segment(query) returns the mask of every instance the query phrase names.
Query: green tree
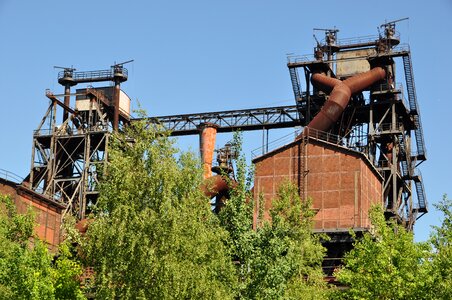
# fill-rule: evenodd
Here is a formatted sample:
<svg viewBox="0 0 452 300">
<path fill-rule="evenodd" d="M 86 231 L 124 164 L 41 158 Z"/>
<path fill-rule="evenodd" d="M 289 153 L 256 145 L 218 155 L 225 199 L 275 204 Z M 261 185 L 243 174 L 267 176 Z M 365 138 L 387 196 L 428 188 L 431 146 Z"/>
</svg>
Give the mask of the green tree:
<svg viewBox="0 0 452 300">
<path fill-rule="evenodd" d="M 0 195 L 0 240 L 0 299 L 85 299 L 78 284 L 77 277 L 81 274 L 81 269 L 77 262 L 72 260 L 66 250 L 68 245 L 62 244 L 59 255 L 54 264 L 52 255 L 48 251 L 44 243 L 33 237 L 34 218 L 32 213 L 22 214 L 17 213 L 14 203 L 9 197 Z M 29 242 L 33 240 L 33 245 Z"/>
<path fill-rule="evenodd" d="M 52 282 L 54 289 L 55 299 L 68 299 L 66 300 L 75 299 L 87 299 L 80 287 L 80 283 L 79 279 L 83 271 L 79 259 L 72 254 L 76 251 L 68 241 L 65 241 L 58 246 L 58 255 L 52 265 L 53 272 L 52 273 Z"/>
<path fill-rule="evenodd" d="M 198 161 L 191 153 L 180 154 L 165 133 L 159 130 L 149 130 L 144 122 L 134 122 L 121 133 L 112 136 L 109 152 L 109 162 L 104 176 L 99 200 L 85 239 L 81 242 L 82 255 L 86 257 L 87 263 L 94 267 L 95 277 L 96 297 L 102 299 L 227 299 L 233 297 L 231 287 L 235 281 L 229 250 L 224 246 L 227 233 L 221 228 L 215 215 L 211 212 L 209 202 L 199 189 L 201 182 L 201 169 Z"/>
<path fill-rule="evenodd" d="M 432 263 L 432 268 L 431 277 L 433 277 L 432 290 L 432 298 L 441 299 L 452 299 L 452 200 L 448 199 L 446 194 L 441 201 L 434 207 L 441 212 L 444 216 L 441 226 L 434 226 L 431 235 L 430 241 L 434 249 Z"/>
<path fill-rule="evenodd" d="M 289 183 L 283 184 L 277 196 L 272 202 L 273 206 L 270 211 L 271 221 L 263 221 L 261 210 L 256 230 L 253 227 L 253 196 L 250 191 L 252 172 L 246 172 L 245 158 L 241 155 L 236 163 L 236 183 L 229 199 L 219 215 L 222 226 L 230 233 L 229 247 L 232 252 L 232 256 L 235 263 L 238 282 L 236 294 L 241 299 L 321 299 L 326 297 L 327 288 L 324 282 L 321 267 L 324 251 L 317 236 L 312 233 L 312 218 L 314 214 L 310 209 L 311 205 L 310 201 L 301 201 L 295 186 Z M 234 143 L 240 152 L 241 136 L 237 135 Z"/>
<path fill-rule="evenodd" d="M 431 276 L 429 259 L 430 249 L 427 243 L 414 243 L 412 232 L 407 232 L 402 226 L 392 222 L 386 222 L 381 207 L 373 207 L 370 212 L 370 216 L 374 231 L 365 234 L 362 238 L 355 238 L 354 249 L 345 255 L 343 267 L 335 274 L 339 282 L 349 288 L 335 295 L 340 299 L 430 299 Z"/>
</svg>

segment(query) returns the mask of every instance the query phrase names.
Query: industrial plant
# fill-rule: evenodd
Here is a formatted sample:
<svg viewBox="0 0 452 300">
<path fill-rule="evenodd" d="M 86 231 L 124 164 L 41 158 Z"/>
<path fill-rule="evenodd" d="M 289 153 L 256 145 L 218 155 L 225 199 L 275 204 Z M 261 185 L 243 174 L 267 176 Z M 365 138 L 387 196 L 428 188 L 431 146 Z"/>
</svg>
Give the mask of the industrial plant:
<svg viewBox="0 0 452 300">
<path fill-rule="evenodd" d="M 351 250 L 353 241 L 350 230 L 359 235 L 371 229 L 368 209 L 377 203 L 383 207 L 387 219 L 393 219 L 412 231 L 415 221 L 428 211 L 427 200 L 420 171 L 418 166 L 427 159 L 420 112 L 416 93 L 411 55 L 409 45 L 400 43 L 400 36 L 396 29 L 397 20 L 380 25 L 378 35 L 355 38 L 339 39 L 339 29 L 313 29 L 319 37 L 312 54 L 300 56 L 293 55 L 287 56 L 287 67 L 295 101 L 295 105 L 188 114 L 135 118 L 131 115 L 130 98 L 121 88 L 121 84 L 128 80 L 127 62 L 115 64 L 106 70 L 78 71 L 73 68 L 62 68 L 58 75 L 58 82 L 63 88 L 63 94 L 46 90 L 49 105 L 39 125 L 33 132 L 30 172 L 22 182 L 0 175 L 0 191 L 11 195 L 19 207 L 33 206 L 38 213 L 38 235 L 53 248 L 60 242 L 60 223 L 65 214 L 72 214 L 79 220 L 85 219 L 99 196 L 99 174 L 108 159 L 110 134 L 137 120 L 145 120 L 150 128 L 158 123 L 169 131 L 171 136 L 198 135 L 200 140 L 200 152 L 204 178 L 212 183 L 212 188 L 205 190 L 205 194 L 212 199 L 214 210 L 218 212 L 228 196 L 228 181 L 224 178 L 233 172 L 231 162 L 237 155 L 230 144 L 215 150 L 216 134 L 229 132 L 264 131 L 281 128 L 303 128 L 284 143 L 273 143 L 267 140 L 256 141 L 257 150 L 253 154 L 252 162 L 255 166 L 253 195 L 255 199 L 255 212 L 263 209 L 266 219 L 281 182 L 290 181 L 296 185 L 301 199 L 311 198 L 315 213 L 313 230 L 331 237 L 324 245 L 328 249 L 323 268 L 326 274 L 332 274 L 346 251 Z M 93 83 L 105 83 L 100 87 L 92 87 Z"/>
</svg>

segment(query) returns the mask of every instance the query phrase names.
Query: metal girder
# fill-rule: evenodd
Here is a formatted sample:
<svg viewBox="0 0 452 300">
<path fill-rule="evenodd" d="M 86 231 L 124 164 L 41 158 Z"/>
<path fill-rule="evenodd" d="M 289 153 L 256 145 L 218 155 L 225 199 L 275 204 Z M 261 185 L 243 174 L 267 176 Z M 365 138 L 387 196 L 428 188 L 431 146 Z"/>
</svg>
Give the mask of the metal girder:
<svg viewBox="0 0 452 300">
<path fill-rule="evenodd" d="M 218 132 L 230 132 L 239 130 L 244 131 L 280 128 L 288 128 L 301 125 L 297 106 L 284 106 L 265 108 L 260 108 L 214 112 L 188 114 L 150 117 L 144 118 L 132 119 L 131 122 L 142 120 L 148 121 L 148 126 L 156 125 L 160 125 L 170 131 L 172 136 L 193 135 L 199 133 L 198 126 L 204 123 L 210 123 L 218 126 Z"/>
</svg>

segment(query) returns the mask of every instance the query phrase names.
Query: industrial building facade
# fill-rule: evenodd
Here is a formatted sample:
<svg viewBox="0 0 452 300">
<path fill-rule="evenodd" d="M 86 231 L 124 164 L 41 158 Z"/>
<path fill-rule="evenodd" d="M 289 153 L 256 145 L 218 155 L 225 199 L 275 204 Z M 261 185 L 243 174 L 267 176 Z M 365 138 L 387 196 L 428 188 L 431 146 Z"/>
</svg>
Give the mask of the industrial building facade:
<svg viewBox="0 0 452 300">
<path fill-rule="evenodd" d="M 18 213 L 26 213 L 31 209 L 36 221 L 35 233 L 38 238 L 47 244 L 48 248 L 52 251 L 55 251 L 61 240 L 61 232 L 62 212 L 65 206 L 59 203 L 52 201 L 38 193 L 35 192 L 11 179 L 6 176 L 2 176 L 0 179 L 0 194 L 9 196 L 16 206 Z"/>
<path fill-rule="evenodd" d="M 266 217 L 271 206 L 271 202 L 276 197 L 282 182 L 289 181 L 297 185 L 300 191 L 302 199 L 310 198 L 316 214 L 314 218 L 314 227 L 315 231 L 346 230 L 353 228 L 370 229 L 370 223 L 368 212 L 372 205 L 381 204 L 383 178 L 362 153 L 315 138 L 303 138 L 295 141 L 283 147 L 270 152 L 254 160 L 255 170 L 254 190 L 256 201 L 262 194 L 264 201 Z"/>
</svg>

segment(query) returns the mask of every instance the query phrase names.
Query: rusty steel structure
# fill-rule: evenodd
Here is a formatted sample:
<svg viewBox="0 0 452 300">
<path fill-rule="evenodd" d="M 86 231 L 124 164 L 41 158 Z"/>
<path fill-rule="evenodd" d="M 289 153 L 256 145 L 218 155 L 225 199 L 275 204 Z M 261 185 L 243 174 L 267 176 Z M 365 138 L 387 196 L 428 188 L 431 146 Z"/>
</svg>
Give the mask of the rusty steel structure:
<svg viewBox="0 0 452 300">
<path fill-rule="evenodd" d="M 417 167 L 427 158 L 419 107 L 416 95 L 410 50 L 408 45 L 400 45 L 399 35 L 395 30 L 396 20 L 382 25 L 384 33 L 376 37 L 367 37 L 363 39 L 337 40 L 338 30 L 325 30 L 325 43 L 318 43 L 313 56 L 288 56 L 288 66 L 295 98 L 300 113 L 305 121 L 305 134 L 309 134 L 309 128 L 330 133 L 344 138 L 344 144 L 365 154 L 384 177 L 383 201 L 388 218 L 395 218 L 411 230 L 415 221 L 428 211 L 427 202 L 421 175 Z M 305 81 L 305 92 L 301 92 L 302 88 L 299 70 L 303 70 Z M 397 73 L 398 59 L 401 59 L 404 73 Z M 396 80 L 404 80 L 405 88 Z"/>
<path fill-rule="evenodd" d="M 358 236 L 371 229 L 369 210 L 372 205 L 382 205 L 387 219 L 394 219 L 411 231 L 416 220 L 428 212 L 427 200 L 420 172 L 417 167 L 426 160 L 427 156 L 419 107 L 416 95 L 410 49 L 408 45 L 401 45 L 395 26 L 399 20 L 382 24 L 383 33 L 373 37 L 337 40 L 338 29 L 323 29 L 326 38 L 317 44 L 312 55 L 288 57 L 288 67 L 300 120 L 305 129 L 295 140 L 268 152 L 268 145 L 253 161 L 256 167 L 254 186 L 254 192 L 263 195 L 265 208 L 270 207 L 280 182 L 289 179 L 297 185 L 302 199 L 311 198 L 317 214 L 314 218 L 314 231 L 328 234 L 330 239 L 324 243 L 327 253 L 323 263 L 324 270 L 327 275 L 332 275 L 335 268 L 340 265 L 343 255 L 353 247 L 353 239 L 349 233 L 352 229 Z"/>
<path fill-rule="evenodd" d="M 108 144 L 111 133 L 132 122 L 146 121 L 148 128 L 164 126 L 172 136 L 198 135 L 200 139 L 200 150 L 204 181 L 201 188 L 206 196 L 213 199 L 214 211 L 218 212 L 234 184 L 233 177 L 231 160 L 238 157 L 233 145 L 227 144 L 221 149 L 215 150 L 216 135 L 225 132 L 261 130 L 267 134 L 267 140 L 252 161 L 256 166 L 254 194 L 264 193 L 266 211 L 270 207 L 279 183 L 286 177 L 298 186 L 301 199 L 313 197 L 317 212 L 315 230 L 329 234 L 332 239 L 326 244 L 328 251 L 324 266 L 332 273 L 336 262 L 352 245 L 349 229 L 362 232 L 370 229 L 368 211 L 370 206 L 377 203 L 383 206 L 387 218 L 396 220 L 411 231 L 416 220 L 428 211 L 427 200 L 419 167 L 427 158 L 420 111 L 417 99 L 409 45 L 400 44 L 400 36 L 395 30 L 398 20 L 381 24 L 382 33 L 377 36 L 338 40 L 338 29 L 314 29 L 325 33 L 325 38 L 316 45 L 312 55 L 289 56 L 287 64 L 296 105 L 176 115 L 133 118 L 130 114 L 130 99 L 119 86 L 129 78 L 124 63 L 115 64 L 106 70 L 78 72 L 73 68 L 64 68 L 58 75 L 58 81 L 64 88 L 64 94 L 45 93 L 51 103 L 33 136 L 31 172 L 22 184 L 33 191 L 65 207 L 62 214 L 71 213 L 82 221 L 96 202 L 100 175 L 108 158 Z M 286 144 L 274 149 L 268 141 L 268 129 L 303 127 L 302 132 L 292 136 Z M 113 86 L 95 88 L 89 85 L 95 82 L 112 82 Z M 72 93 L 71 88 L 79 84 L 88 84 Z M 216 150 L 217 156 L 216 165 L 213 158 Z M 330 219 L 338 213 L 337 220 Z"/>
<path fill-rule="evenodd" d="M 30 173 L 24 180 L 23 184 L 38 193 L 65 206 L 62 216 L 68 213 L 74 214 L 78 219 L 83 219 L 90 210 L 90 206 L 96 203 L 98 195 L 98 176 L 102 169 L 107 158 L 109 137 L 112 130 L 118 130 L 122 124 L 130 122 L 130 113 L 127 109 L 127 98 L 120 89 L 120 83 L 126 81 L 128 77 L 127 70 L 122 63 L 113 65 L 110 69 L 106 70 L 83 72 L 77 72 L 72 68 L 66 68 L 58 74 L 58 82 L 64 86 L 64 94 L 54 94 L 50 91 L 46 90 L 46 96 L 50 101 L 49 106 L 37 129 L 33 132 L 32 159 Z M 84 83 L 90 84 L 95 82 L 114 82 L 114 87 L 95 88 L 91 86 L 81 89 L 77 89 L 75 93 L 71 93 L 71 87 Z M 71 107 L 71 97 L 75 100 Z M 57 118 L 62 111 L 62 119 Z M 125 104 L 120 105 L 121 97 Z"/>
<path fill-rule="evenodd" d="M 159 124 L 170 130 L 172 136 L 199 134 L 199 126 L 205 123 L 214 124 L 218 133 L 235 131 L 264 130 L 305 126 L 305 135 L 310 130 L 318 135 L 335 135 L 344 140 L 343 144 L 347 147 L 358 150 L 365 154 L 384 176 L 384 200 L 387 216 L 397 219 L 411 229 L 416 219 L 420 217 L 428 211 L 427 202 L 421 174 L 417 167 L 427 158 L 419 107 L 416 95 L 410 49 L 408 45 L 401 45 L 399 35 L 394 28 L 397 21 L 382 24 L 383 34 L 361 38 L 337 40 L 338 29 L 321 29 L 326 33 L 323 43 L 317 42 L 313 55 L 297 56 L 289 56 L 287 64 L 295 98 L 296 105 L 278 107 L 151 117 L 147 118 L 149 125 Z M 396 73 L 396 65 L 401 60 L 404 72 Z M 405 80 L 404 86 L 396 80 Z M 301 69 L 304 76 L 300 76 Z"/>
<path fill-rule="evenodd" d="M 199 133 L 199 127 L 203 124 L 211 124 L 217 126 L 217 133 L 224 133 L 238 131 L 250 131 L 266 129 L 291 128 L 302 124 L 299 114 L 298 108 L 295 104 L 290 106 L 285 106 L 245 109 L 213 112 L 206 112 L 174 115 L 149 117 L 145 118 L 149 127 L 159 124 L 170 131 L 171 136 L 195 135 Z M 144 118 L 138 118 L 131 121 L 141 120 Z"/>
</svg>

